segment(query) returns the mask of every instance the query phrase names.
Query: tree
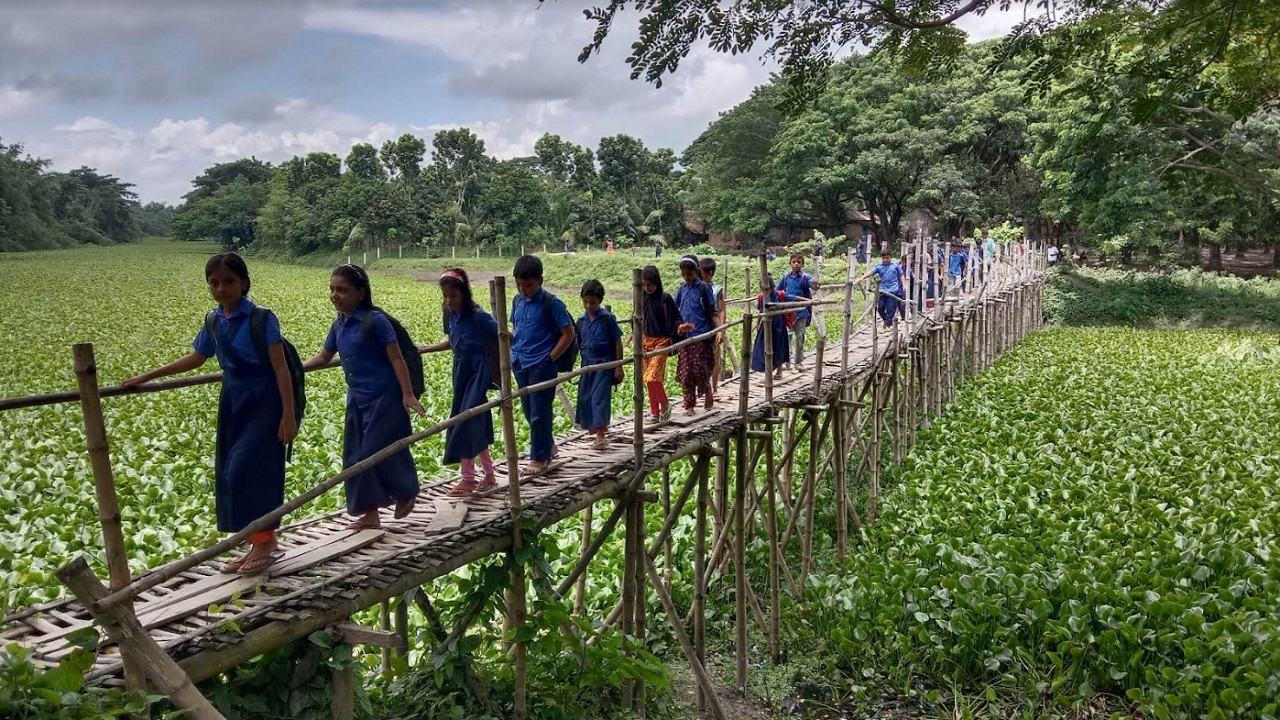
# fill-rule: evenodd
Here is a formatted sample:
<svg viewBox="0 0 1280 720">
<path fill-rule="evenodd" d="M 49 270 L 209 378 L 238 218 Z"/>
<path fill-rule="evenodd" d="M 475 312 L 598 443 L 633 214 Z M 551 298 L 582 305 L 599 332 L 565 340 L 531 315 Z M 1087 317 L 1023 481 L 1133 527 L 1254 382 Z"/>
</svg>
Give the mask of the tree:
<svg viewBox="0 0 1280 720">
<path fill-rule="evenodd" d="M 548 221 L 543 181 L 532 171 L 512 162 L 500 162 L 496 166 L 482 194 L 477 198 L 476 208 L 486 219 L 500 243 L 533 236 L 536 228 L 545 228 Z"/>
<path fill-rule="evenodd" d="M 486 154 L 484 141 L 466 128 L 437 131 L 432 142 L 433 149 L 432 160 L 438 181 L 447 189 L 456 204 L 466 207 L 480 194 L 485 180 L 493 167 L 493 161 Z"/>
<path fill-rule="evenodd" d="M 551 180 L 561 183 L 570 183 L 582 191 L 591 188 L 596 178 L 593 154 L 591 150 L 563 140 L 558 135 L 546 133 L 537 140 L 534 146 L 538 170 Z"/>
<path fill-rule="evenodd" d="M 1001 57 L 1025 54 L 1037 59 L 1035 70 L 1043 86 L 1081 64 L 1090 65 L 1104 59 L 1118 42 L 1148 49 L 1141 61 L 1119 69 L 1125 77 L 1145 83 L 1153 79 L 1152 94 L 1131 96 L 1135 105 L 1167 103 L 1185 86 L 1215 86 L 1209 105 L 1237 120 L 1271 104 L 1280 93 L 1280 32 L 1280 7 L 1273 3 L 1236 0 L 1214 3 L 1197 0 L 1060 0 L 1051 4 L 1036 0 L 814 0 L 686 0 L 680 3 L 645 0 L 613 0 L 584 12 L 596 25 L 595 33 L 578 57 L 585 63 L 611 34 L 621 11 L 637 17 L 638 37 L 628 58 L 634 80 L 640 77 L 659 86 L 696 45 L 706 40 L 716 52 L 741 54 L 767 43 L 762 55 L 779 60 L 793 111 L 819 94 L 836 53 L 843 47 L 862 46 L 900 57 L 914 74 L 949 67 L 962 55 L 967 35 L 953 24 L 964 16 L 981 15 L 993 9 L 1023 8 L 1027 20 L 1015 26 L 1004 40 Z"/>
<path fill-rule="evenodd" d="M 166 237 L 171 234 L 173 220 L 176 208 L 167 204 L 153 201 L 135 209 L 135 217 L 141 236 Z"/>
<path fill-rule="evenodd" d="M 387 172 L 379 158 L 378 151 L 370 143 L 358 143 L 352 147 L 345 160 L 348 171 L 356 181 L 385 182 L 387 178 Z M 394 147 L 391 153 L 393 159 L 398 155 Z"/>
<path fill-rule="evenodd" d="M 193 180 L 193 190 L 187 193 L 173 217 L 173 236 L 182 240 L 216 240 L 226 249 L 247 246 L 257 238 L 257 219 L 268 199 L 270 185 L 276 171 L 268 164 L 252 157 L 211 166 Z M 291 168 L 287 175 L 301 172 L 301 168 Z M 322 165 L 332 164 L 327 159 Z M 337 156 L 330 156 L 335 162 Z"/>
<path fill-rule="evenodd" d="M 389 140 L 384 143 L 381 149 L 381 158 L 392 178 L 412 180 L 419 175 L 425 151 L 425 141 L 407 133 L 394 141 Z"/>
</svg>

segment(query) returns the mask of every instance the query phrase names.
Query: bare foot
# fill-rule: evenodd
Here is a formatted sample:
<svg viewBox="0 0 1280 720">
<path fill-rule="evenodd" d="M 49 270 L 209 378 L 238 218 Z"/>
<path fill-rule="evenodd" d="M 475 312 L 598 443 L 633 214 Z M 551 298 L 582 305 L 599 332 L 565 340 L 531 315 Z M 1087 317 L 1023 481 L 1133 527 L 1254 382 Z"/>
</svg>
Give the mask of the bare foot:
<svg viewBox="0 0 1280 720">
<path fill-rule="evenodd" d="M 381 527 L 380 518 L 377 510 L 372 510 L 363 514 L 347 525 L 347 529 L 357 531 L 368 529 L 376 529 Z"/>
<path fill-rule="evenodd" d="M 532 476 L 546 471 L 549 466 L 549 462 L 537 461 L 533 461 L 521 468 L 520 473 L 521 476 Z"/>
</svg>

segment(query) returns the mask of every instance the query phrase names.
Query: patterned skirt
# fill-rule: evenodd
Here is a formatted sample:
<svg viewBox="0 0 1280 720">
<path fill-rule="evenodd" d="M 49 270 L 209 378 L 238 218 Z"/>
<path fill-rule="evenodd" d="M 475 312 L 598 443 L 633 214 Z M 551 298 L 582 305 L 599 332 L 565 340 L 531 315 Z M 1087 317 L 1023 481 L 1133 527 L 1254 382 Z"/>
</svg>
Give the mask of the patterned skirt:
<svg viewBox="0 0 1280 720">
<path fill-rule="evenodd" d="M 708 335 L 707 340 L 693 343 L 683 347 L 679 351 L 677 369 L 677 380 L 683 385 L 699 385 L 709 382 L 713 364 L 713 351 L 712 336 Z"/>
<path fill-rule="evenodd" d="M 664 354 L 643 359 L 643 379 L 646 383 L 651 382 L 665 382 L 667 361 L 668 355 Z M 644 353 L 652 352 L 671 345 L 670 338 L 662 337 L 643 336 L 642 340 Z"/>
</svg>

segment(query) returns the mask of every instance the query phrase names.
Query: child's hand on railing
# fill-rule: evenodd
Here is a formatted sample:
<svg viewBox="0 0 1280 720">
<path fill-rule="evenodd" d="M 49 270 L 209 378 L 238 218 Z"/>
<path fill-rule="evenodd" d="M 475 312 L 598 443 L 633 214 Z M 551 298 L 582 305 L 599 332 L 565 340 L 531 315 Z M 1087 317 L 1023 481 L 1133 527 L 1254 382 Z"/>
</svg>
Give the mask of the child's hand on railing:
<svg viewBox="0 0 1280 720">
<path fill-rule="evenodd" d="M 677 329 L 677 333 L 682 334 L 686 334 L 690 332 L 695 328 L 693 323 L 686 322 L 678 325 Z"/>
</svg>

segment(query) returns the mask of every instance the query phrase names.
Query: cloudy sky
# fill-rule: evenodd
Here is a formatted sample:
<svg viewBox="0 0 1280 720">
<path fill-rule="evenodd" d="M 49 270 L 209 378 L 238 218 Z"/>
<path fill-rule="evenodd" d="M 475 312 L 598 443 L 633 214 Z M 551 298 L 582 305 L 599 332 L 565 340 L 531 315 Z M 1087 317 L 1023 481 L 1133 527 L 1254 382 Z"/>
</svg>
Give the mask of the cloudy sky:
<svg viewBox="0 0 1280 720">
<path fill-rule="evenodd" d="M 178 202 L 194 176 L 209 165 L 251 155 L 273 161 L 320 149 L 344 155 L 353 142 L 380 142 L 409 131 L 428 139 L 439 129 L 467 126 L 485 140 L 489 153 L 501 158 L 530 154 L 536 137 L 551 131 L 593 149 L 601 136 L 628 132 L 650 146 L 682 150 L 717 114 L 743 100 L 773 69 L 755 57 L 733 57 L 695 50 L 661 90 L 630 78 L 624 60 L 634 33 L 634 22 L 619 23 L 601 55 L 582 65 L 575 58 L 595 27 L 581 13 L 593 0 L 438 0 L 182 0 L 4 0 L 0 18 L 0 139 L 21 143 L 61 171 L 88 164 L 136 184 L 143 201 Z M 963 23 L 975 40 L 1000 34 L 1022 16 L 995 14 Z"/>
</svg>

